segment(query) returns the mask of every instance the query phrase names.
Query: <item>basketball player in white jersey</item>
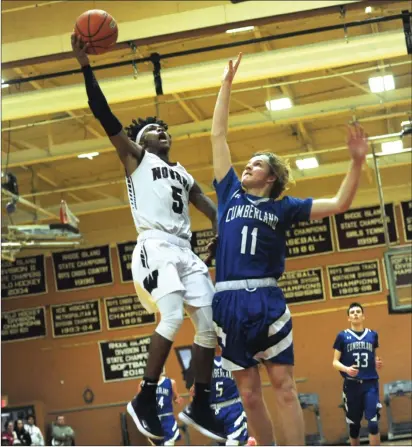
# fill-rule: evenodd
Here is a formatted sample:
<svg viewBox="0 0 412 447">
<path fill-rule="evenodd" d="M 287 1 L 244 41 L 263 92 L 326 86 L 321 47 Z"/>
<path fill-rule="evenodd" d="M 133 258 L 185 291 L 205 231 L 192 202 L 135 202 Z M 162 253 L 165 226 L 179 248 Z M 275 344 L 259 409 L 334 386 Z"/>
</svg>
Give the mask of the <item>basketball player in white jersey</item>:
<svg viewBox="0 0 412 447">
<path fill-rule="evenodd" d="M 189 201 L 216 225 L 216 208 L 212 201 L 204 195 L 190 174 L 178 163 L 169 162 L 171 140 L 166 124 L 153 118 L 135 121 L 125 132 L 122 125 L 112 113 L 90 66 L 86 52 L 87 46 L 73 34 L 72 39 L 73 52 L 82 68 L 90 109 L 101 124 L 117 152 L 126 172 L 126 178 L 132 215 L 139 235 L 132 259 L 132 273 L 138 295 L 147 310 L 160 312 L 160 322 L 152 336 L 146 370 L 139 394 L 128 404 L 127 409 L 139 430 L 146 436 L 154 440 L 163 440 L 164 434 L 156 410 L 156 392 L 157 384 L 176 334 L 183 321 L 185 307 L 192 320 L 196 332 L 192 351 L 194 366 L 196 397 L 184 411 L 184 421 L 205 435 L 217 441 L 225 440 L 222 426 L 215 418 L 209 404 L 210 385 L 216 341 L 216 335 L 213 328 L 211 304 L 214 290 L 206 265 L 191 251 L 190 238 Z"/>
</svg>

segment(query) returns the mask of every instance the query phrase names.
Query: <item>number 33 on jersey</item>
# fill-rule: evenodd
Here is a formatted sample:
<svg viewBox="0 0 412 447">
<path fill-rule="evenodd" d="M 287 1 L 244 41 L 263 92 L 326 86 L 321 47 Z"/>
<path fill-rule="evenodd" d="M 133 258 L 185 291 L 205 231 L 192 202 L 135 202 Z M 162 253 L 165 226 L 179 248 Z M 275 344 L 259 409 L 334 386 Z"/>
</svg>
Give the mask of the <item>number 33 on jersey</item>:
<svg viewBox="0 0 412 447">
<path fill-rule="evenodd" d="M 377 332 L 366 328 L 361 332 L 356 332 L 350 329 L 347 329 L 339 333 L 336 339 L 333 348 L 341 352 L 340 362 L 346 366 L 350 366 L 355 365 L 359 370 L 356 379 L 363 380 L 378 379 L 378 375 L 376 369 L 376 355 L 375 351 L 379 346 L 378 336 Z M 347 377 L 346 373 L 341 372 L 342 377 Z"/>
</svg>

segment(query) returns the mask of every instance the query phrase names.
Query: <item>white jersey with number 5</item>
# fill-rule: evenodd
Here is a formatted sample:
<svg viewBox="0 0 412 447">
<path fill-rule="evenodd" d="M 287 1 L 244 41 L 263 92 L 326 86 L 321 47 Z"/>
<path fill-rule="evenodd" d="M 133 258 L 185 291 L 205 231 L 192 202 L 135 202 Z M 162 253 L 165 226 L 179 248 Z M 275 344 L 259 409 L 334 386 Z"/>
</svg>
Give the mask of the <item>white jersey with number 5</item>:
<svg viewBox="0 0 412 447">
<path fill-rule="evenodd" d="M 138 233 L 148 230 L 160 230 L 187 240 L 191 238 L 189 211 L 189 193 L 194 183 L 193 177 L 178 163 L 171 166 L 155 155 L 145 150 L 141 163 L 131 175 L 126 178 L 129 200 L 135 225 Z"/>
</svg>

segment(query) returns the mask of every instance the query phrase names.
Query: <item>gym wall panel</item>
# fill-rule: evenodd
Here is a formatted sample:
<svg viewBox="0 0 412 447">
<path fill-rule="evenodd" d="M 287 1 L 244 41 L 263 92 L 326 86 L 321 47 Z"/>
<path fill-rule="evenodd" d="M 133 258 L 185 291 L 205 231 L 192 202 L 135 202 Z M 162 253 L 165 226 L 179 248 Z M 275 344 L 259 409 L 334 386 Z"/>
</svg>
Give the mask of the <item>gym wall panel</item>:
<svg viewBox="0 0 412 447">
<path fill-rule="evenodd" d="M 2 300 L 3 311 L 46 305 L 47 313 L 48 334 L 46 338 L 2 344 L 2 393 L 8 395 L 11 406 L 24 402 L 39 401 L 43 403 L 46 423 L 51 422 L 55 417 L 53 413 L 79 407 L 88 407 L 87 411 L 78 411 L 66 413 L 67 422 L 77 431 L 77 445 L 119 445 L 121 441 L 119 413 L 126 410 L 122 405 L 94 410 L 93 405 L 106 405 L 128 401 L 136 393 L 137 379 L 104 384 L 98 345 L 98 340 L 111 340 L 128 339 L 152 333 L 154 325 L 136 328 L 107 331 L 103 298 L 134 294 L 133 283 L 121 284 L 116 248 L 112 248 L 112 259 L 114 278 L 114 285 L 67 292 L 56 292 L 51 257 L 46 260 L 48 291 L 46 295 Z M 411 315 L 389 315 L 386 304 L 387 288 L 381 261 L 380 264 L 383 293 L 330 300 L 326 266 L 378 259 L 383 257 L 384 247 L 369 249 L 287 260 L 287 270 L 297 270 L 320 267 L 324 270 L 326 301 L 289 306 L 293 316 L 296 365 L 296 378 L 307 378 L 306 382 L 298 385 L 299 392 L 314 392 L 320 395 L 320 410 L 326 439 L 330 443 L 339 441 L 346 433 L 343 412 L 338 406 L 341 402 L 342 378 L 332 367 L 333 343 L 338 332 L 347 327 L 346 308 L 353 301 L 359 301 L 365 306 L 366 326 L 379 332 L 380 340 L 380 355 L 385 363 L 381 375 L 381 397 L 383 402 L 383 383 L 410 378 L 412 374 L 411 341 Z M 94 299 L 100 299 L 103 332 L 86 335 L 52 339 L 50 305 Z M 186 392 L 178 361 L 173 350 L 166 365 L 167 374 L 175 379 L 181 393 Z M 282 443 L 282 434 L 279 427 L 279 417 L 271 389 L 266 387 L 264 393 L 278 433 L 278 444 Z M 190 320 L 186 318 L 174 346 L 186 346 L 193 338 L 194 332 Z M 91 406 L 84 403 L 82 395 L 86 387 L 92 388 L 95 397 Z M 400 242 L 404 243 L 399 206 L 395 206 Z M 145 441 L 137 436 L 133 423 L 128 419 L 133 441 L 142 445 Z M 207 442 L 200 434 L 190 431 L 192 444 Z M 411 418 L 406 405 L 400 409 L 400 417 Z M 384 407 L 382 414 L 382 433 L 386 433 L 386 416 Z M 263 371 L 263 381 L 267 381 L 267 376 Z M 209 228 L 206 219 L 203 228 Z"/>
</svg>

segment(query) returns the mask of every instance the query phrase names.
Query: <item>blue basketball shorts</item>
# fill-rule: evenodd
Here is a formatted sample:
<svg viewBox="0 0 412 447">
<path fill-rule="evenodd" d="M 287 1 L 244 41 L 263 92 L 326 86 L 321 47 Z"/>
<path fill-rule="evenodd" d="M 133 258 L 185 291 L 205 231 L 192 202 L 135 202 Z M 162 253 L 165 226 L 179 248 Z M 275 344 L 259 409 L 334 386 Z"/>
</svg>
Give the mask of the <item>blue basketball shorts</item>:
<svg viewBox="0 0 412 447">
<path fill-rule="evenodd" d="M 226 370 L 233 371 L 249 368 L 258 364 L 263 360 L 268 360 L 278 364 L 293 365 L 294 359 L 291 316 L 281 289 L 277 287 L 262 287 L 250 291 L 245 289 L 222 291 L 216 293 L 212 302 L 213 318 L 219 343 L 222 349 L 222 365 Z"/>
<path fill-rule="evenodd" d="M 378 421 L 380 416 L 379 411 L 382 406 L 379 400 L 379 385 L 377 379 L 360 381 L 345 379 L 343 387 L 343 400 L 346 416 L 347 423 L 359 425 L 364 415 L 366 420 L 371 421 Z"/>
<path fill-rule="evenodd" d="M 177 422 L 173 414 L 161 416 L 163 415 L 159 416 L 161 424 L 164 434 L 164 439 L 161 441 L 152 441 L 159 445 L 163 445 L 167 441 L 176 441 L 181 438 L 180 433 Z"/>
</svg>

